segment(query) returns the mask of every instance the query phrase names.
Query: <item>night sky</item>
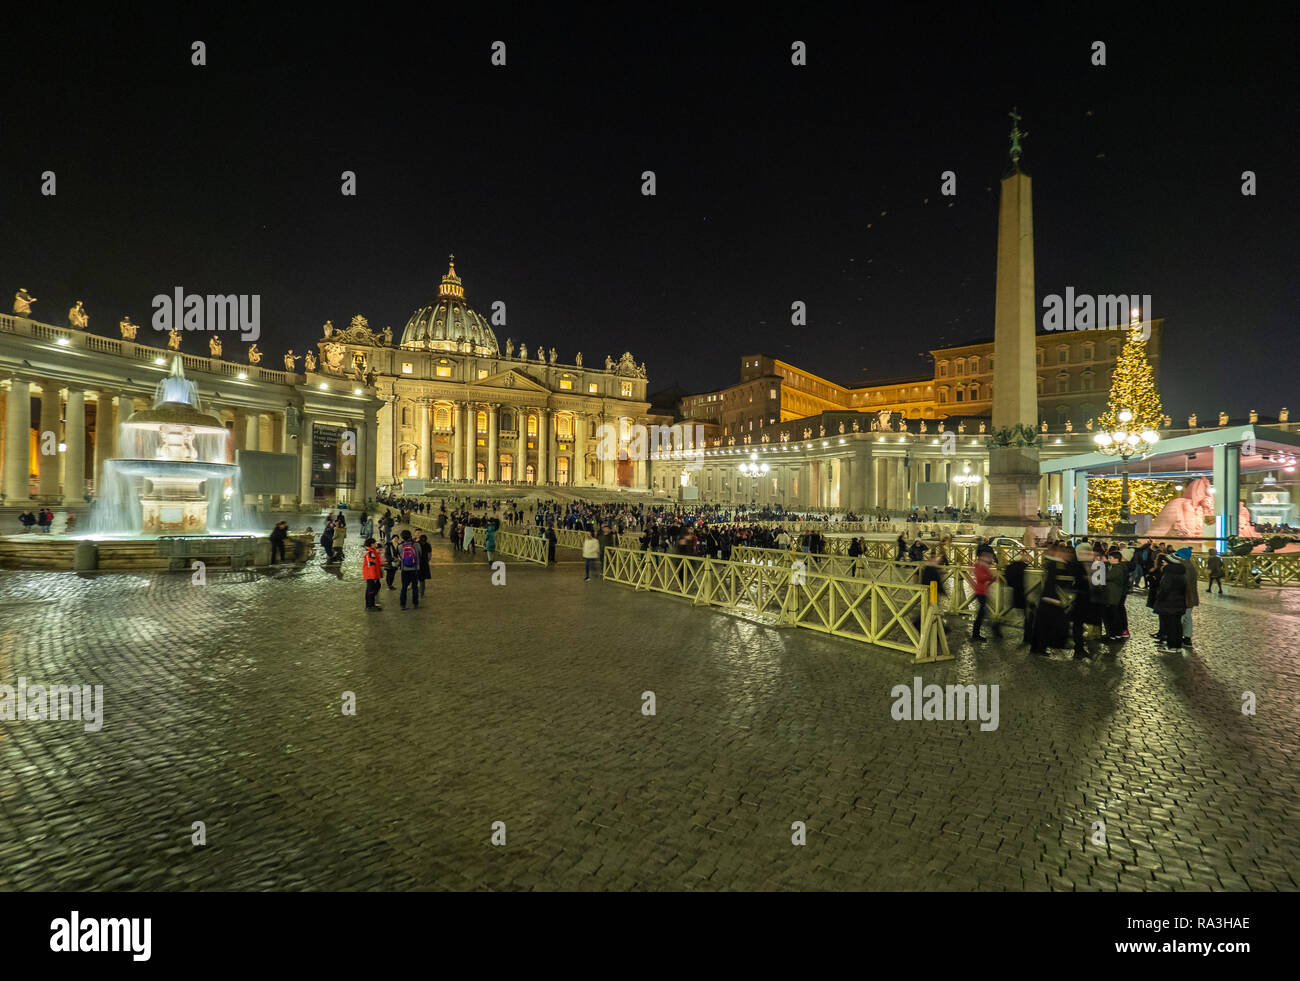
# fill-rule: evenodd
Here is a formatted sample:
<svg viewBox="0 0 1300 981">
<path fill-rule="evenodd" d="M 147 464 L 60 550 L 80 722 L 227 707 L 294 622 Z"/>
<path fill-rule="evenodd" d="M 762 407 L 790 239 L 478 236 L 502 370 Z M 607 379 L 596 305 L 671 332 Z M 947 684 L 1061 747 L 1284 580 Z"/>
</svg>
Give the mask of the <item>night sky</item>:
<svg viewBox="0 0 1300 981">
<path fill-rule="evenodd" d="M 844 383 L 929 373 L 928 349 L 993 335 L 997 186 L 1007 167 L 1008 109 L 1019 106 L 1027 133 L 1023 166 L 1034 177 L 1037 292 L 1150 293 L 1167 332 L 1160 382 L 1170 414 L 1300 410 L 1294 382 L 1298 247 L 1295 7 L 1261 18 L 1234 9 L 1220 23 L 1164 22 L 1146 13 L 1046 19 L 1021 3 L 975 17 L 920 5 L 893 23 L 863 13 L 790 11 L 775 20 L 754 4 L 724 15 L 659 4 L 624 10 L 433 6 L 419 16 L 328 16 L 212 22 L 167 13 L 134 19 L 115 14 L 59 24 L 47 16 L 8 29 L 6 150 L 0 157 L 4 308 L 19 285 L 37 295 L 36 318 L 63 325 L 72 301 L 84 300 L 95 332 L 116 336 L 121 314 L 147 325 L 155 293 L 260 293 L 267 364 L 316 340 L 326 318 L 342 327 L 355 312 L 395 332 L 433 295 L 453 251 L 472 306 L 487 315 L 493 299 L 507 302 L 506 336 L 596 364 L 627 349 L 648 364 L 651 386 L 708 390 L 738 381 L 741 355 L 763 351 Z M 808 303 L 808 326 L 789 326 L 791 301 Z M 792 41 L 808 42 L 808 67 L 790 65 Z M 40 172 L 56 171 L 58 196 L 40 196 Z M 190 66 L 191 41 L 207 42 L 207 67 Z M 358 173 L 358 196 L 340 195 L 341 171 Z M 957 172 L 956 199 L 938 193 L 943 170 Z M 1107 67 L 1090 66 L 1092 41 L 1107 42 Z M 641 171 L 656 171 L 658 196 L 641 196 Z M 1241 195 L 1241 171 L 1257 172 L 1258 196 Z M 507 42 L 507 67 L 490 65 L 492 41 Z M 184 350 L 206 354 L 206 338 L 187 333 Z M 227 357 L 245 348 L 226 334 Z"/>
</svg>

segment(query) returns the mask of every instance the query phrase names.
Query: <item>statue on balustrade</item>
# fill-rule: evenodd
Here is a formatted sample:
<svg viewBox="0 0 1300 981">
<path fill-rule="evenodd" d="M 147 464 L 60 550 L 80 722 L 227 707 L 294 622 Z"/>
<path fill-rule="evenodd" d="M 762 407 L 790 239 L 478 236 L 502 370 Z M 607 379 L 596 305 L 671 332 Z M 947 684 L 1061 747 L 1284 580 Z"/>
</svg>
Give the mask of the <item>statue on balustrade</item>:
<svg viewBox="0 0 1300 981">
<path fill-rule="evenodd" d="M 262 353 L 258 348 L 256 342 L 250 346 L 248 353 L 248 359 L 250 364 L 255 365 L 260 364 L 262 357 Z"/>
<path fill-rule="evenodd" d="M 608 354 L 605 360 L 605 371 L 608 372 L 612 370 L 613 366 L 613 359 Z"/>
<path fill-rule="evenodd" d="M 169 331 L 168 344 L 169 349 L 179 351 L 181 346 L 182 332 L 175 328 L 173 328 Z"/>
<path fill-rule="evenodd" d="M 549 354 L 550 354 L 549 359 L 550 364 L 554 365 L 557 361 L 557 352 L 555 348 L 551 346 Z"/>
<path fill-rule="evenodd" d="M 119 327 L 123 339 L 128 340 L 135 340 L 139 326 L 132 323 L 128 317 L 124 317 L 119 323 Z"/>
<path fill-rule="evenodd" d="M 290 349 L 284 356 L 285 370 L 292 373 L 296 371 L 295 365 L 297 358 L 292 349 Z"/>
<path fill-rule="evenodd" d="M 327 338 L 331 337 L 333 330 L 332 320 L 327 320 L 323 326 L 323 336 Z"/>
<path fill-rule="evenodd" d="M 579 368 L 583 366 L 583 356 L 581 352 L 577 352 L 575 359 L 575 365 Z"/>
<path fill-rule="evenodd" d="M 304 370 L 310 372 L 315 371 L 317 366 L 317 360 L 314 354 L 310 350 L 304 354 Z"/>
<path fill-rule="evenodd" d="M 528 358 L 528 352 L 526 344 L 521 343 L 519 349 L 519 355 L 520 359 L 526 361 Z"/>
<path fill-rule="evenodd" d="M 382 333 L 383 341 L 384 346 L 391 346 L 393 333 L 390 326 L 385 326 L 385 327 Z"/>
<path fill-rule="evenodd" d="M 37 302 L 37 298 L 30 295 L 25 288 L 20 288 L 15 295 L 13 310 L 14 314 L 26 317 L 30 316 L 32 312 L 31 308 L 31 304 Z"/>
<path fill-rule="evenodd" d="M 215 358 L 221 358 L 222 354 L 222 342 L 219 336 L 215 334 L 209 338 L 210 357 Z"/>
<path fill-rule="evenodd" d="M 83 307 L 83 301 L 78 300 L 70 310 L 68 315 L 69 323 L 73 328 L 82 329 L 88 328 L 89 322 L 89 318 Z"/>
<path fill-rule="evenodd" d="M 508 337 L 505 346 L 505 356 L 508 360 L 513 357 L 514 347 L 513 340 Z"/>
</svg>

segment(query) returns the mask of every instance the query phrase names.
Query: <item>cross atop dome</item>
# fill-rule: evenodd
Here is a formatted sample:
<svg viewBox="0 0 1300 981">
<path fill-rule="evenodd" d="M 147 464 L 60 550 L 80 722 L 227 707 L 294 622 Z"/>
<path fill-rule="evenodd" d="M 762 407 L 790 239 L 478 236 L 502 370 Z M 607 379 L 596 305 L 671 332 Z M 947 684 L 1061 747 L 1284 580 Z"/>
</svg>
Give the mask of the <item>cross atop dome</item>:
<svg viewBox="0 0 1300 981">
<path fill-rule="evenodd" d="M 447 274 L 443 277 L 439 291 L 439 297 L 449 297 L 464 300 L 464 294 L 463 285 L 454 268 L 454 253 L 449 258 L 449 268 Z"/>
</svg>

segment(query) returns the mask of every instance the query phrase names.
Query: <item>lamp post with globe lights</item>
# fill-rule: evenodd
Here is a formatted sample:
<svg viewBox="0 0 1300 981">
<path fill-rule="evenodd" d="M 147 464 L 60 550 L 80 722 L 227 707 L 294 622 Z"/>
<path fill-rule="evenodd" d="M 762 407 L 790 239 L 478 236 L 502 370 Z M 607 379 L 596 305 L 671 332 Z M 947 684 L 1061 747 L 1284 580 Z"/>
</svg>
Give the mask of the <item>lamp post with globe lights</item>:
<svg viewBox="0 0 1300 981">
<path fill-rule="evenodd" d="M 1134 456 L 1144 455 L 1158 442 L 1159 434 L 1153 429 L 1136 430 L 1131 425 L 1135 417 L 1131 410 L 1123 409 L 1118 412 L 1116 417 L 1118 424 L 1113 431 L 1097 433 L 1094 438 L 1101 452 L 1120 457 L 1122 462 L 1122 489 L 1119 519 L 1113 531 L 1117 534 L 1135 534 L 1130 507 L 1129 474 L 1129 461 Z"/>
<path fill-rule="evenodd" d="M 751 477 L 751 498 L 754 498 L 755 486 L 758 478 L 766 475 L 770 469 L 769 465 L 765 463 L 758 463 L 758 456 L 757 452 L 751 452 L 749 462 L 740 464 L 738 468 L 741 474 Z"/>
<path fill-rule="evenodd" d="M 965 493 L 964 498 L 963 510 L 969 508 L 970 489 L 981 482 L 982 476 L 978 473 L 972 472 L 969 461 L 963 463 L 962 472 L 951 477 L 953 482 L 964 489 Z"/>
</svg>

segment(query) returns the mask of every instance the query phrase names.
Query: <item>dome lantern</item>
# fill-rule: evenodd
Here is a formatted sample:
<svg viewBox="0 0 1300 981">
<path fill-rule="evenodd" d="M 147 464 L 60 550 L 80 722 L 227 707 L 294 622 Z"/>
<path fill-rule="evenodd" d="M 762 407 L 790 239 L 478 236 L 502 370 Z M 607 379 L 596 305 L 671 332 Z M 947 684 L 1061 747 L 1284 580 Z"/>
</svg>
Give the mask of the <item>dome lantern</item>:
<svg viewBox="0 0 1300 981">
<path fill-rule="evenodd" d="M 432 303 L 416 311 L 407 323 L 401 337 L 400 348 L 418 350 L 433 350 L 471 354 L 482 357 L 499 357 L 499 350 L 497 340 L 486 319 L 466 304 L 463 283 L 455 271 L 454 256 L 449 256 L 449 269 L 442 279 L 437 296 Z"/>
</svg>

